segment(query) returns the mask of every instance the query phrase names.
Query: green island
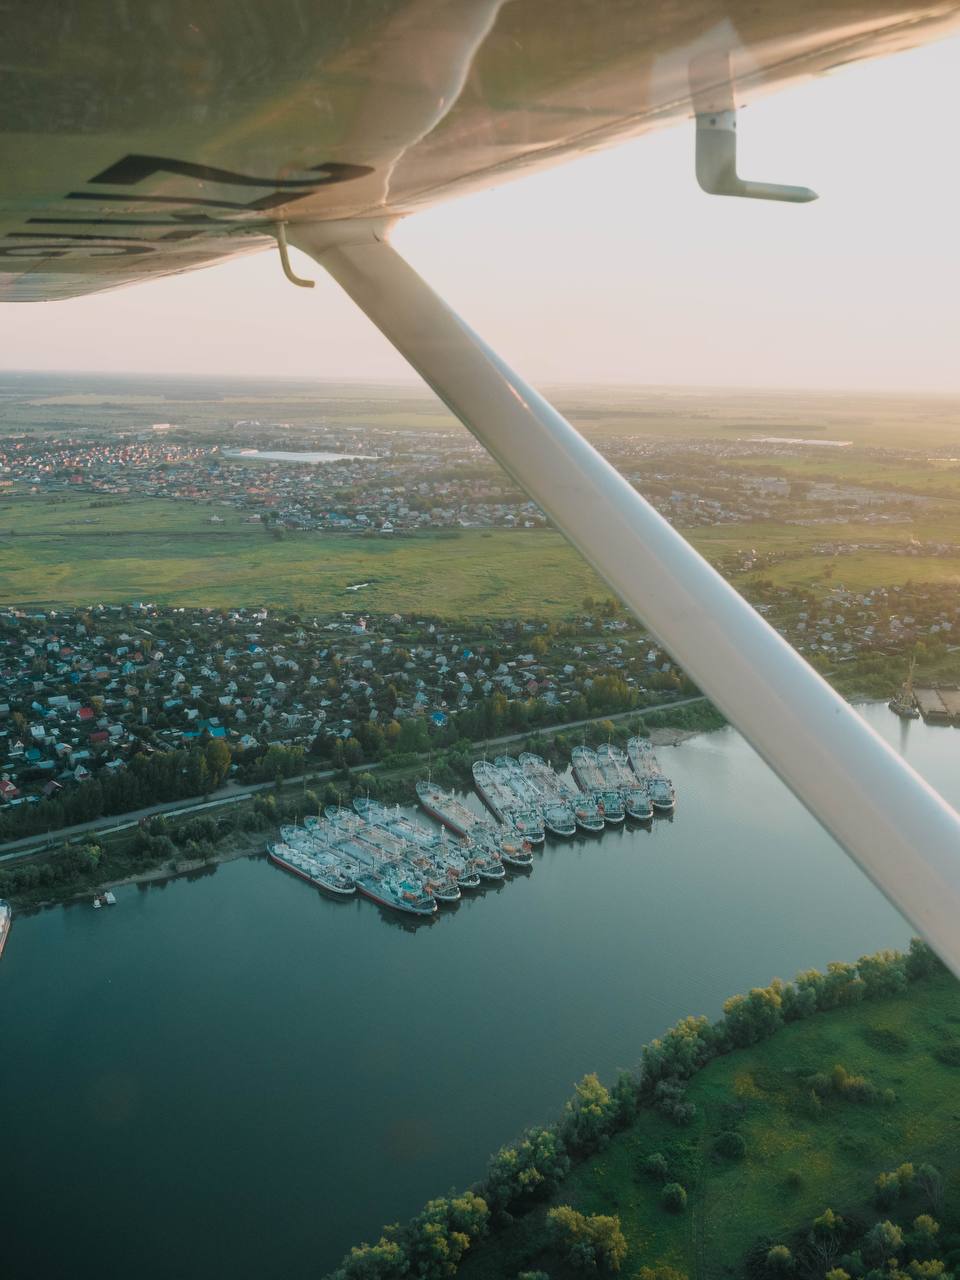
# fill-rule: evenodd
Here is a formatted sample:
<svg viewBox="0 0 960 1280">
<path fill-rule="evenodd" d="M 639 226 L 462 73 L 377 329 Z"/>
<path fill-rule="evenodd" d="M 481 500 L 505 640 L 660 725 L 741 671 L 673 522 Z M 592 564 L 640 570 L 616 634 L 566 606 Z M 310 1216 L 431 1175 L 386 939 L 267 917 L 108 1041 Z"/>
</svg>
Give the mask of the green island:
<svg viewBox="0 0 960 1280">
<path fill-rule="evenodd" d="M 908 954 L 887 951 L 773 983 L 727 1001 L 718 1022 L 689 1016 L 642 1050 L 640 1066 L 608 1086 L 586 1075 L 555 1125 L 527 1131 L 517 1142 L 493 1155 L 485 1176 L 471 1190 L 431 1201 L 411 1223 L 387 1227 L 378 1242 L 354 1247 L 331 1280 L 462 1277 L 466 1280 L 571 1280 L 584 1275 L 623 1275 L 632 1280 L 739 1277 L 757 1280 L 948 1280 L 960 1265 L 960 1116 L 956 1087 L 960 1064 L 960 989 L 926 945 L 914 939 Z"/>
</svg>

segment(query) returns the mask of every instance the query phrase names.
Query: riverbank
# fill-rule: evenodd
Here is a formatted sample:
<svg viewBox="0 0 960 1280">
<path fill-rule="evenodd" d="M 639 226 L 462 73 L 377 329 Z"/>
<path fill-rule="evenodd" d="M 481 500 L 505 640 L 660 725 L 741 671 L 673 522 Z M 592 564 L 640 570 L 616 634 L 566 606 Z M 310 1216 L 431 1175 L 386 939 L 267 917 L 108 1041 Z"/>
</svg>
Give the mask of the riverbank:
<svg viewBox="0 0 960 1280">
<path fill-rule="evenodd" d="M 602 1239 L 615 1241 L 626 1275 L 643 1266 L 693 1277 L 753 1274 L 746 1263 L 752 1247 L 801 1236 L 805 1226 L 829 1204 L 845 1215 L 870 1200 L 878 1174 L 899 1166 L 933 1164 L 946 1184 L 958 1173 L 954 1082 L 959 1052 L 960 988 L 929 949 L 915 939 L 908 954 L 885 951 L 851 964 L 831 965 L 826 975 L 808 969 L 792 984 L 780 983 L 725 1002 L 725 1015 L 715 1023 L 688 1017 L 642 1051 L 642 1067 L 622 1074 L 608 1089 L 595 1075 L 584 1076 L 557 1123 L 533 1130 L 492 1157 L 486 1177 L 460 1198 L 432 1202 L 422 1214 L 388 1234 L 398 1248 L 397 1269 L 376 1271 L 384 1278 L 402 1274 L 405 1257 L 417 1257 L 421 1237 L 458 1230 L 455 1274 L 466 1280 L 512 1280 L 524 1270 L 574 1280 L 575 1262 L 555 1228 L 558 1211 L 569 1224 L 603 1220 Z M 328 1280 L 359 1280 L 383 1242 L 355 1249 Z M 953 1205 L 936 1217 L 953 1227 L 958 1217 Z M 804 1280 L 823 1272 L 798 1270 Z M 454 1220 L 468 1215 L 472 1228 Z"/>
<path fill-rule="evenodd" d="M 701 694 L 646 711 L 630 711 L 471 743 L 463 741 L 444 751 L 411 755 L 395 765 L 388 761 L 338 771 L 328 770 L 275 783 L 257 783 L 241 788 L 229 784 L 218 798 L 194 803 L 172 802 L 149 811 L 94 822 L 36 850 L 26 849 L 0 873 L 0 894 L 19 911 L 75 901 L 119 884 L 162 878 L 165 868 L 175 872 L 183 862 L 197 866 L 230 859 L 232 846 L 250 836 L 261 845 L 282 820 L 299 821 L 325 804 L 349 803 L 356 794 L 368 795 L 390 804 L 415 805 L 414 782 L 427 769 L 441 786 L 472 789 L 471 765 L 480 752 L 499 747 L 544 753 L 554 765 L 565 768 L 576 742 L 625 744 L 631 733 L 648 733 L 657 745 L 673 745 L 702 732 L 720 728 L 727 722 Z M 186 858 L 179 851 L 186 844 Z"/>
<path fill-rule="evenodd" d="M 5 1145 L 23 1173 L 4 1203 L 16 1229 L 5 1239 L 4 1260 L 16 1275 L 67 1275 L 77 1256 L 96 1262 L 104 1202 L 124 1228 L 111 1239 L 111 1261 L 118 1273 L 159 1280 L 172 1268 L 190 1280 L 227 1272 L 236 1280 L 332 1271 L 354 1242 L 375 1237 L 382 1223 L 407 1220 L 432 1198 L 481 1176 L 490 1152 L 559 1114 L 576 1081 L 592 1070 L 608 1085 L 662 1029 L 688 1012 L 719 1016 L 724 997 L 781 975 L 909 942 L 908 929 L 732 728 L 657 752 L 681 795 L 675 817 L 546 846 L 532 873 L 466 896 L 424 929 L 357 899 L 333 901 L 255 856 L 118 892 L 118 908 L 37 912 L 16 922 L 0 968 L 0 1018 L 8 1051 L 0 1056 L 0 1087 L 17 1101 L 6 1122 Z M 954 803 L 960 798 L 960 736 L 920 725 L 908 725 L 907 759 Z M 263 1235 L 256 1212 L 237 1215 L 238 1204 L 284 1218 L 284 1232 Z M 277 1185 L 276 1167 L 312 1194 L 293 1198 Z M 44 1230 L 44 1205 L 61 1205 L 59 1232 Z M 867 709 L 897 740 L 900 727 L 887 710 Z M 36 1114 L 46 1117 L 38 1150 Z M 763 815 L 777 818 L 775 841 Z"/>
<path fill-rule="evenodd" d="M 13 902 L 15 915 L 31 915 L 43 910 L 92 900 L 94 896 L 112 890 L 143 884 L 168 881 L 192 875 L 238 859 L 265 854 L 265 835 L 259 832 L 234 843 L 229 848 L 217 849 L 201 857 L 177 860 L 175 865 L 170 863 L 142 868 L 128 874 L 82 887 L 60 896 L 53 896 L 20 904 Z"/>
</svg>

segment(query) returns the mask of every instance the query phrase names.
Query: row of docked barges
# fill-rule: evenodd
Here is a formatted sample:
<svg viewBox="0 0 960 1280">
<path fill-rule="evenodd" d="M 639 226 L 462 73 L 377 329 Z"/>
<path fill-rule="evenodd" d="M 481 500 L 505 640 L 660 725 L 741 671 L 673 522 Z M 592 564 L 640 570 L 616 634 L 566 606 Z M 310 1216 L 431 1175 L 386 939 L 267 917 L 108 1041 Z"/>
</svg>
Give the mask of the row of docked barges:
<svg viewBox="0 0 960 1280">
<path fill-rule="evenodd" d="M 445 828 L 431 828 L 373 799 L 356 797 L 351 810 L 329 805 L 322 816 L 307 818 L 303 826 L 289 825 L 280 828 L 280 841 L 268 846 L 269 857 L 277 864 L 337 898 L 362 894 L 379 905 L 416 916 L 431 916 L 441 904 L 453 903 L 485 882 L 503 881 L 507 867 L 528 868 L 532 865 L 531 845 L 511 831 L 463 808 L 469 818 L 459 818 L 460 828 L 452 839 Z M 437 804 L 456 813 L 460 802 L 437 789 Z"/>
<path fill-rule="evenodd" d="M 497 819 L 535 844 L 543 841 L 545 831 L 560 837 L 572 836 L 578 830 L 597 834 L 609 825 L 621 825 L 627 817 L 643 822 L 653 818 L 655 811 L 672 812 L 677 801 L 673 784 L 662 772 L 653 747 L 646 738 L 630 738 L 626 752 L 609 743 L 597 749 L 579 745 L 572 752 L 572 773 L 576 787 L 541 757 L 526 751 L 517 758 L 504 754 L 491 763 L 483 759 L 473 764 L 473 775 L 478 792 Z"/>
<path fill-rule="evenodd" d="M 575 748 L 572 755 L 573 784 L 538 755 L 530 753 L 474 762 L 473 773 L 476 789 L 494 818 L 475 812 L 456 795 L 427 780 L 415 784 L 419 803 L 441 826 L 432 828 L 374 799 L 355 797 L 352 810 L 328 805 L 322 816 L 307 818 L 303 826 L 287 825 L 280 829 L 280 840 L 268 846 L 270 860 L 330 895 L 343 898 L 360 894 L 385 907 L 416 916 L 432 916 L 443 903 L 453 903 L 485 882 L 504 880 L 507 867 L 530 869 L 533 847 L 543 843 L 546 831 L 559 837 L 602 832 L 606 826 L 622 824 L 627 817 L 648 822 L 656 811 L 671 812 L 677 803 L 673 783 L 663 775 L 650 742 L 632 737 L 625 752 L 611 745 Z"/>
</svg>

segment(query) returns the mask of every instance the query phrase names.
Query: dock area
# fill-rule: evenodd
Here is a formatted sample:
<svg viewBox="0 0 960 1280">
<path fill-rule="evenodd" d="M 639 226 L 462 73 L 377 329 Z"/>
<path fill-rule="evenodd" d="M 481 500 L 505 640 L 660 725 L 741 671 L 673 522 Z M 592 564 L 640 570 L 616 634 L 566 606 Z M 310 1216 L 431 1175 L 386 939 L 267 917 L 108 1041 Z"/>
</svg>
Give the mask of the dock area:
<svg viewBox="0 0 960 1280">
<path fill-rule="evenodd" d="M 914 694 L 916 704 L 924 720 L 933 723 L 960 723 L 960 690 L 925 687 L 915 687 Z"/>
<path fill-rule="evenodd" d="M 420 804 L 433 823 L 428 826 L 369 797 L 354 797 L 351 809 L 328 805 L 323 813 L 280 828 L 279 839 L 266 847 L 273 863 L 335 898 L 360 895 L 408 916 L 432 917 L 440 904 L 455 904 L 466 890 L 479 889 L 483 881 L 503 881 L 507 868 L 529 870 L 533 864 L 533 849 L 544 842 L 545 833 L 568 839 L 578 832 L 600 834 L 608 826 L 622 825 L 627 817 L 643 823 L 653 820 L 656 811 L 672 815 L 677 797 L 672 782 L 662 773 L 653 747 L 647 739 L 630 738 L 626 752 L 609 743 L 595 751 L 583 744 L 572 751 L 572 782 L 541 757 L 528 752 L 473 762 L 474 787 L 490 813 L 482 815 L 426 778 L 415 785 Z"/>
</svg>

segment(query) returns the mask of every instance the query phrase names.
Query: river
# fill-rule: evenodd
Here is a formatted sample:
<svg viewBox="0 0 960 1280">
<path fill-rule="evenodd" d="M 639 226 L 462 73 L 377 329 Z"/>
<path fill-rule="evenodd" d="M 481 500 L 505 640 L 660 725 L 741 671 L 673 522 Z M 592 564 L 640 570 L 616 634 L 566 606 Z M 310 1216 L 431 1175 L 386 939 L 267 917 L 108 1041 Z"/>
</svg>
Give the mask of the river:
<svg viewBox="0 0 960 1280">
<path fill-rule="evenodd" d="M 243 449 L 221 447 L 220 452 L 224 458 L 241 461 L 279 461 L 312 464 L 350 460 L 372 460 L 375 455 L 361 455 L 319 451 L 291 451 Z"/>
<path fill-rule="evenodd" d="M 729 728 L 659 751 L 681 797 L 676 815 L 643 829 L 548 844 L 532 871 L 463 901 L 423 928 L 406 928 L 365 901 L 331 902 L 259 857 L 224 864 L 205 875 L 119 890 L 117 907 L 96 912 L 86 903 L 16 919 L 0 969 L 1 1255 L 5 1280 L 52 1276 L 316 1280 L 353 1243 L 481 1173 L 489 1152 L 529 1124 L 553 1118 L 581 1074 L 596 1069 L 604 1078 L 635 1062 L 641 1044 L 687 1013 L 717 1014 L 725 997 L 771 978 L 909 941 L 910 929 Z M 863 712 L 954 803 L 960 801 L 960 732 L 914 723 L 902 727 L 883 706 Z"/>
</svg>

